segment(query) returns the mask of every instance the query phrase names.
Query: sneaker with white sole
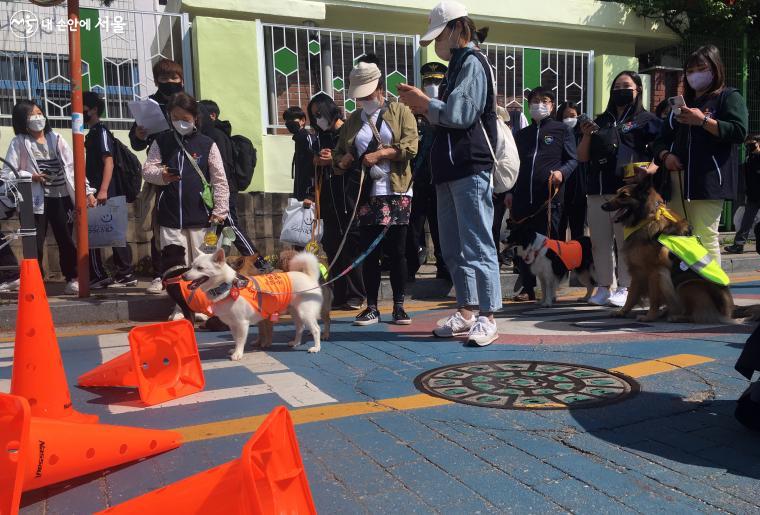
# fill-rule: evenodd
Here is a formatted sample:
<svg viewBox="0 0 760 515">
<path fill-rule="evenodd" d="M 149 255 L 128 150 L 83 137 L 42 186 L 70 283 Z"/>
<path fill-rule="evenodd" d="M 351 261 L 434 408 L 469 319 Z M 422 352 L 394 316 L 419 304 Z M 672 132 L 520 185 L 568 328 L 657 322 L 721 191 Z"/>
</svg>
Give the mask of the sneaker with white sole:
<svg viewBox="0 0 760 515">
<path fill-rule="evenodd" d="M 64 294 L 69 295 L 78 295 L 79 293 L 79 284 L 77 279 L 73 279 L 73 280 L 67 282 L 67 283 L 64 289 Z"/>
<path fill-rule="evenodd" d="M 129 274 L 122 277 L 119 277 L 114 280 L 111 286 L 116 288 L 123 287 L 135 287 L 138 283 L 137 277 L 133 274 Z"/>
<path fill-rule="evenodd" d="M 150 285 L 146 288 L 146 293 L 151 294 L 158 295 L 163 292 L 163 285 L 162 278 L 158 277 L 152 280 Z"/>
<path fill-rule="evenodd" d="M 470 330 L 467 341 L 468 345 L 480 347 L 488 346 L 489 345 L 498 338 L 498 329 L 496 323 L 487 317 L 479 316 L 477 320 Z"/>
<path fill-rule="evenodd" d="M 588 303 L 599 306 L 606 306 L 610 296 L 610 292 L 608 287 L 598 287 L 595 293 L 588 299 Z"/>
<path fill-rule="evenodd" d="M 380 314 L 376 307 L 372 306 L 368 306 L 367 308 L 357 315 L 352 325 L 359 326 L 366 326 L 376 324 L 380 321 Z"/>
<path fill-rule="evenodd" d="M 16 280 L 4 282 L 5 283 L 0 283 L 0 292 L 15 292 L 19 290 L 20 286 L 20 279 L 16 279 Z"/>
<path fill-rule="evenodd" d="M 433 334 L 438 337 L 444 338 L 448 338 L 464 336 L 469 334 L 471 329 L 475 324 L 477 320 L 474 316 L 468 320 L 463 317 L 458 311 L 446 319 L 440 326 L 433 330 Z"/>
<path fill-rule="evenodd" d="M 618 287 L 616 291 L 609 296 L 608 303 L 614 306 L 619 307 L 623 307 L 626 303 L 628 292 L 628 288 L 624 287 Z"/>
</svg>

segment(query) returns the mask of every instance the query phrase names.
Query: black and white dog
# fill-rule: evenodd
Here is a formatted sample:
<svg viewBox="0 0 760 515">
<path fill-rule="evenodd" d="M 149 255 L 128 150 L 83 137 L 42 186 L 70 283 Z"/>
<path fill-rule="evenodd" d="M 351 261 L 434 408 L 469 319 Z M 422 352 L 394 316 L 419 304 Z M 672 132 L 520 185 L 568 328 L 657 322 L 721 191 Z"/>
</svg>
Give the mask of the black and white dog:
<svg viewBox="0 0 760 515">
<path fill-rule="evenodd" d="M 543 297 L 539 305 L 550 307 L 556 302 L 557 290 L 561 281 L 567 277 L 569 271 L 574 271 L 582 285 L 587 288 L 587 294 L 581 300 L 588 300 L 594 289 L 592 246 L 590 238 L 585 236 L 576 241 L 565 242 L 557 240 L 552 240 L 532 230 L 518 226 L 511 230 L 506 242 L 509 249 L 515 249 L 518 256 L 522 258 L 539 281 Z"/>
</svg>

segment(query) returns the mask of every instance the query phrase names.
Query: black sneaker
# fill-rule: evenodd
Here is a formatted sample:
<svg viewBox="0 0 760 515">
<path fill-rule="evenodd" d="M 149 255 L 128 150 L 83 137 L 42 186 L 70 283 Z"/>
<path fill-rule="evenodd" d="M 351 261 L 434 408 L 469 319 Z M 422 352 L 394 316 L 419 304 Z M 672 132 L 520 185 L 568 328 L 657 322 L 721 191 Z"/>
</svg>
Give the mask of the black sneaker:
<svg viewBox="0 0 760 515">
<path fill-rule="evenodd" d="M 732 244 L 723 248 L 723 252 L 730 254 L 741 254 L 744 252 L 743 247 L 743 245 Z"/>
<path fill-rule="evenodd" d="M 412 321 L 408 314 L 404 310 L 403 306 L 398 305 L 394 307 L 392 314 L 393 323 L 400 325 L 410 325 Z"/>
<path fill-rule="evenodd" d="M 113 282 L 112 287 L 133 287 L 137 286 L 138 280 L 134 274 L 129 274 L 120 278 L 116 278 Z"/>
<path fill-rule="evenodd" d="M 90 289 L 104 289 L 113 283 L 113 279 L 109 277 L 105 277 L 103 278 L 98 278 L 91 280 L 90 285 Z"/>
<path fill-rule="evenodd" d="M 369 325 L 376 324 L 380 321 L 380 314 L 378 310 L 374 307 L 368 307 L 358 315 L 357 315 L 353 324 L 357 326 L 365 326 Z"/>
</svg>

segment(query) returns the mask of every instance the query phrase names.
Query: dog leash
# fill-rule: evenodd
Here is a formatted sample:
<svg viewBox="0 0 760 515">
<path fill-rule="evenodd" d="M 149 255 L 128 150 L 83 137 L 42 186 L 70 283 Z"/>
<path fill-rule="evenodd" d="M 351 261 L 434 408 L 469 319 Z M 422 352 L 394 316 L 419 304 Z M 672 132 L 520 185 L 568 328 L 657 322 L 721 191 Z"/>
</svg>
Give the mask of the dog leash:
<svg viewBox="0 0 760 515">
<path fill-rule="evenodd" d="M 541 210 L 549 206 L 549 218 L 550 216 L 551 209 L 550 206 L 551 202 L 556 196 L 559 192 L 559 188 L 555 189 L 552 194 L 551 182 L 550 181 L 549 189 L 550 197 L 535 211 L 531 214 L 513 222 L 515 225 L 519 225 L 532 218 L 539 214 Z"/>
</svg>

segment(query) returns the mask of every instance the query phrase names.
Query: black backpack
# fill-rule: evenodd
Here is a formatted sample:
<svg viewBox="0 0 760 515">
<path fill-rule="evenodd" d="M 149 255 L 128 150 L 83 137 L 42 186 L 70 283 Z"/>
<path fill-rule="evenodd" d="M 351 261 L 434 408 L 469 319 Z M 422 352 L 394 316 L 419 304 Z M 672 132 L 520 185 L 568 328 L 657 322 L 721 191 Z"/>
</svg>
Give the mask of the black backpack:
<svg viewBox="0 0 760 515">
<path fill-rule="evenodd" d="M 118 179 L 122 191 L 125 195 L 128 203 L 133 203 L 139 194 L 142 184 L 142 164 L 134 153 L 109 131 L 109 134 L 113 141 L 114 152 L 113 156 L 114 162 L 114 173 Z"/>
<path fill-rule="evenodd" d="M 251 140 L 241 135 L 233 135 L 231 139 L 234 157 L 235 168 L 234 173 L 239 191 L 245 190 L 251 183 L 257 161 L 257 152 Z"/>
</svg>

